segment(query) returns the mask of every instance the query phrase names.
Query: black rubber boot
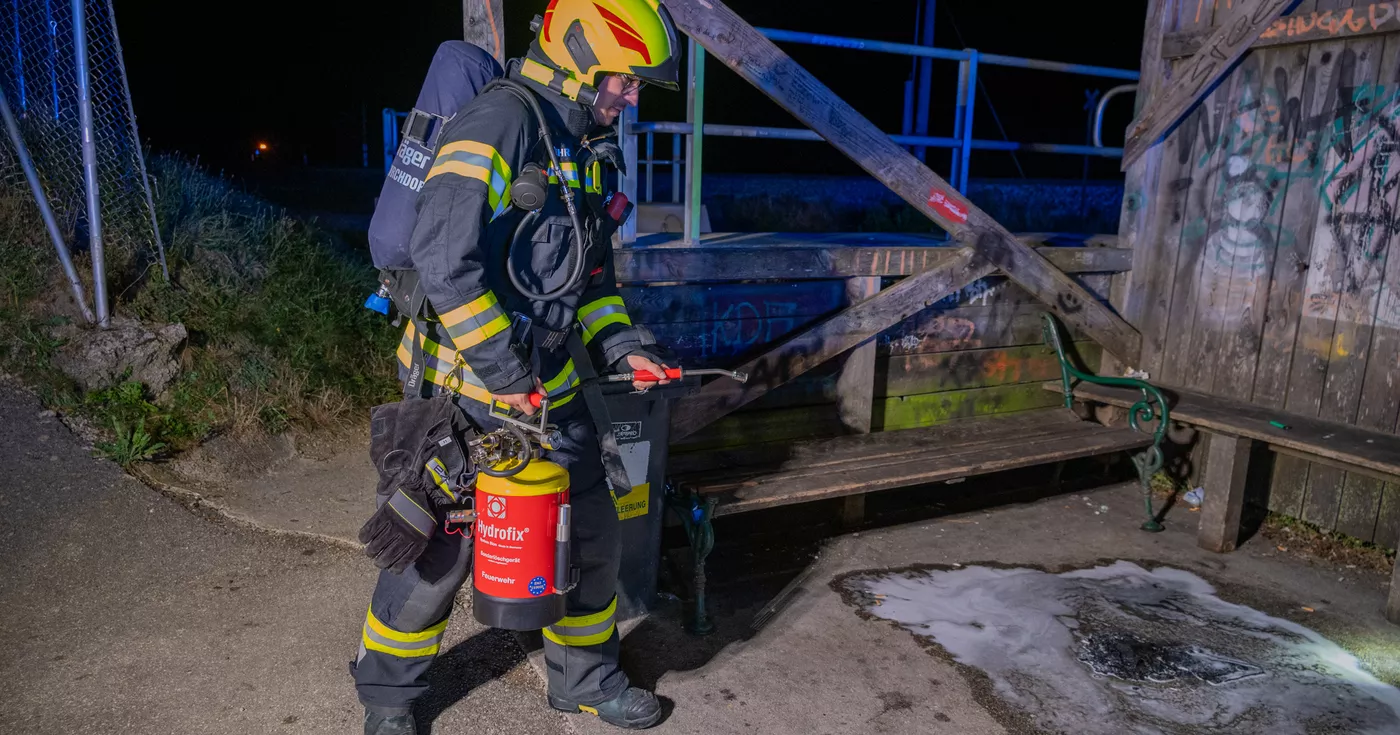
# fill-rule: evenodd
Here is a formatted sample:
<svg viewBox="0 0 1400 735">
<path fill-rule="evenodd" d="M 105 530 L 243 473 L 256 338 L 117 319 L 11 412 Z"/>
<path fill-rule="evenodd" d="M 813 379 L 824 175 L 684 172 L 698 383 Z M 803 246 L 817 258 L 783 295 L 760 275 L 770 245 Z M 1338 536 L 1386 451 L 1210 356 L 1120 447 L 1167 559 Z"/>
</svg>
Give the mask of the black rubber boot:
<svg viewBox="0 0 1400 735">
<path fill-rule="evenodd" d="M 364 725 L 364 735 L 417 735 L 416 725 L 412 714 L 377 712 L 367 708 L 365 712 Z"/>
<path fill-rule="evenodd" d="M 558 710 L 571 713 L 583 712 L 597 716 L 603 721 L 620 728 L 638 730 L 651 727 L 659 721 L 662 715 L 660 703 L 653 693 L 632 686 L 613 699 L 593 706 L 574 704 L 550 694 L 548 699 L 551 706 Z"/>
</svg>

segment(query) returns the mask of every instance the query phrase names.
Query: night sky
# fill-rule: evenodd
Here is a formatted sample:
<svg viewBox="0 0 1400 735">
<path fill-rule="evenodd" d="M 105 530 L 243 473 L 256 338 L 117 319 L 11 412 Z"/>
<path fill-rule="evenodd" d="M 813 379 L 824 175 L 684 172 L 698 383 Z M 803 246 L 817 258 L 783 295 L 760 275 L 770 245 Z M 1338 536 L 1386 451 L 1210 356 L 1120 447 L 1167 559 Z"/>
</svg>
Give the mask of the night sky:
<svg viewBox="0 0 1400 735">
<path fill-rule="evenodd" d="M 216 169 L 241 170 L 256 142 L 267 140 L 284 165 L 359 167 L 363 139 L 369 142 L 371 167 L 381 164 L 381 107 L 410 108 L 436 45 L 461 35 L 460 0 L 366 3 L 353 0 L 260 0 L 204 5 L 195 13 L 188 2 L 172 0 L 114 0 L 142 137 L 158 152 L 178 151 Z M 1132 69 L 1138 69 L 1146 0 L 1098 0 L 1072 3 L 939 0 L 936 28 L 937 46 Z M 981 79 L 1011 140 L 1085 143 L 1084 90 L 1114 87 L 1116 80 L 983 66 Z M 730 7 L 755 25 L 901 42 L 914 42 L 917 0 L 868 0 L 864 2 L 731 0 Z M 781 44 L 794 58 L 885 131 L 898 132 L 902 118 L 904 81 L 911 75 L 911 58 L 896 55 Z M 706 146 L 706 170 L 735 172 L 852 173 L 859 171 L 828 144 L 709 139 Z M 708 66 L 707 122 L 795 127 L 795 120 L 713 59 Z M 935 60 L 931 134 L 951 135 L 957 62 Z M 548 0 L 510 0 L 505 4 L 509 55 L 522 54 L 530 35 L 526 25 Z M 1080 178 L 1083 158 L 1020 154 L 1026 176 Z M 647 90 L 640 105 L 642 120 L 684 120 L 684 93 Z M 973 177 L 1019 176 L 1008 153 L 983 152 L 973 158 Z M 1106 122 L 1106 144 L 1117 144 L 1130 116 L 1130 97 L 1114 102 Z M 1002 137 L 983 96 L 975 114 L 977 138 Z M 1089 175 L 1100 178 L 1118 178 L 1117 160 L 1096 160 Z M 947 152 L 937 152 L 930 159 L 936 170 L 946 170 Z"/>
</svg>

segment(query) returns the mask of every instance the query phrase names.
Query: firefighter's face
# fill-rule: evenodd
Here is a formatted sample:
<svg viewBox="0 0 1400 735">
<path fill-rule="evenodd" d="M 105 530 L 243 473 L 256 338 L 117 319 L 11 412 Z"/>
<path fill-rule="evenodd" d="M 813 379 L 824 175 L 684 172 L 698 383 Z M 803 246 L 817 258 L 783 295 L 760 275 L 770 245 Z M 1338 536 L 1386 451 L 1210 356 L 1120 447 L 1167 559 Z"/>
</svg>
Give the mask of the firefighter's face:
<svg viewBox="0 0 1400 735">
<path fill-rule="evenodd" d="M 598 88 L 598 96 L 591 109 L 596 123 L 603 126 L 612 125 L 620 114 L 629 106 L 635 106 L 638 102 L 641 85 L 640 79 L 613 74 L 605 76 Z"/>
</svg>

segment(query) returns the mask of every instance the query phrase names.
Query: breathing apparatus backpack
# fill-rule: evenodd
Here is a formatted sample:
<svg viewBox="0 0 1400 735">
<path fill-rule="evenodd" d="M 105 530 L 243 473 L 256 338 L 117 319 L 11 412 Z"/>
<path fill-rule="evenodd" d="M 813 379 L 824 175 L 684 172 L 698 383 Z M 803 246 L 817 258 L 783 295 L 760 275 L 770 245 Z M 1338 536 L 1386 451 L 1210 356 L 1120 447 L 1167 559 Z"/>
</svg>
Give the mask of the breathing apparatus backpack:
<svg viewBox="0 0 1400 735">
<path fill-rule="evenodd" d="M 417 99 L 402 128 L 402 139 L 381 189 L 368 230 L 369 244 L 375 268 L 412 269 L 413 265 L 409 251 L 409 242 L 416 218 L 416 200 L 434 160 L 438 137 L 445 123 L 477 96 L 490 81 L 503 76 L 503 69 L 492 56 L 473 44 L 455 40 L 442 43 L 435 53 Z"/>
<path fill-rule="evenodd" d="M 372 258 L 379 271 L 379 286 L 363 306 L 389 316 L 391 301 L 398 314 L 392 323 L 397 326 L 405 315 L 411 320 L 421 319 L 432 310 L 420 285 L 409 248 L 417 216 L 416 201 L 436 154 L 440 134 L 445 124 L 477 95 L 500 86 L 521 100 L 538 125 L 547 159 L 543 165 L 527 164 L 511 184 L 512 203 L 523 210 L 539 210 L 552 186 L 546 172 L 563 170 L 549 126 L 534 94 L 517 81 L 509 79 L 495 60 L 476 46 L 460 41 L 447 41 L 438 48 L 415 106 L 403 127 L 403 139 L 382 189 L 368 232 Z M 535 301 L 553 301 L 574 289 L 585 278 L 585 231 L 574 194 L 567 185 L 557 187 L 574 226 L 566 282 L 549 292 L 534 292 L 510 269 L 511 281 L 518 291 Z M 428 386 L 421 380 L 426 364 L 421 348 L 414 352 L 404 391 L 406 397 L 428 395 Z M 622 222 L 633 208 L 621 195 L 616 203 L 609 200 L 608 213 Z"/>
</svg>

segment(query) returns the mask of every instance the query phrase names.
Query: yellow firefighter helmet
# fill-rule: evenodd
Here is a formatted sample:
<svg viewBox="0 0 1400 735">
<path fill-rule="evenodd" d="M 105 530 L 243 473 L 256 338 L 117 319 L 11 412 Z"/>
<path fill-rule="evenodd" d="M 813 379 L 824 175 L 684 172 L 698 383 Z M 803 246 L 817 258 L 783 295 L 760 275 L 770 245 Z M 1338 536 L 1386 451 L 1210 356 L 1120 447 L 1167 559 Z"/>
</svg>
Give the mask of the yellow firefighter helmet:
<svg viewBox="0 0 1400 735">
<path fill-rule="evenodd" d="M 542 18 L 538 20 L 537 50 L 550 64 L 570 77 L 570 81 L 596 87 L 601 76 L 607 74 L 625 74 L 673 91 L 678 90 L 677 34 L 669 12 L 655 0 L 551 0 Z"/>
</svg>

